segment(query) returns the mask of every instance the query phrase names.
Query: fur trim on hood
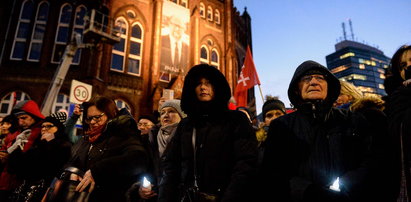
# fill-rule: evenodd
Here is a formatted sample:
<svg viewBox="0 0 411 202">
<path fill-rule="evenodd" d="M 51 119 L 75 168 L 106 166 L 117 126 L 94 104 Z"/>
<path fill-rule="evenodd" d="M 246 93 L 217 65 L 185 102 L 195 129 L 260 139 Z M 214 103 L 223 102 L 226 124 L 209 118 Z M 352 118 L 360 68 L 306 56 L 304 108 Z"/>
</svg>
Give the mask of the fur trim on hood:
<svg viewBox="0 0 411 202">
<path fill-rule="evenodd" d="M 384 101 L 378 97 L 376 96 L 367 95 L 353 103 L 350 107 L 351 110 L 355 112 L 360 112 L 367 109 L 375 109 L 381 111 L 383 111 L 385 107 L 384 106 Z"/>
<path fill-rule="evenodd" d="M 200 64 L 191 68 L 186 77 L 185 78 L 182 94 L 181 103 L 181 107 L 184 112 L 189 116 L 194 116 L 217 113 L 228 110 L 228 102 L 231 96 L 231 91 L 228 83 L 226 79 L 222 73 L 216 68 L 206 64 Z M 212 84 L 214 92 L 214 100 L 207 102 L 200 102 L 197 98 L 195 91 L 195 89 L 198 85 L 201 78 L 205 78 Z"/>
</svg>

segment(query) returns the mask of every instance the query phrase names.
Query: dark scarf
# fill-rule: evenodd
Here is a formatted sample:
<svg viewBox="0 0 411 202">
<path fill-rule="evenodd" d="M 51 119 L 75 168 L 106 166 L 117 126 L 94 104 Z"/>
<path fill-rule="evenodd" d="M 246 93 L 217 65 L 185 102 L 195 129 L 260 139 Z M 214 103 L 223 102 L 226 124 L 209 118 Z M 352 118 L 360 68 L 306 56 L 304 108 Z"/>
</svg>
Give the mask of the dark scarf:
<svg viewBox="0 0 411 202">
<path fill-rule="evenodd" d="M 93 129 L 89 128 L 85 133 L 86 136 L 88 136 L 88 140 L 90 143 L 94 143 L 101 135 L 106 125 L 106 124 L 102 125 L 97 127 L 98 128 Z"/>
</svg>

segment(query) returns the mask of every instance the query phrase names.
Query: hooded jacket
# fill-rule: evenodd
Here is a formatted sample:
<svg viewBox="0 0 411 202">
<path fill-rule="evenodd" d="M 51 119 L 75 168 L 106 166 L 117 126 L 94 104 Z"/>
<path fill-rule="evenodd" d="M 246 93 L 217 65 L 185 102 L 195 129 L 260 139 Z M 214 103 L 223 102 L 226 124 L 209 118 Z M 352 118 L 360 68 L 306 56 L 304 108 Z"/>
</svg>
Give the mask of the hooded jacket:
<svg viewBox="0 0 411 202">
<path fill-rule="evenodd" d="M 83 136 L 74 147 L 77 148 L 76 152 L 72 157 L 66 167 L 74 166 L 85 172 L 90 169 L 96 184 L 96 186 L 90 196 L 90 201 L 125 201 L 125 194 L 127 190 L 140 176 L 145 170 L 147 165 L 148 159 L 147 155 L 138 135 L 137 125 L 134 119 L 128 114 L 124 114 L 128 110 L 123 110 L 119 114 L 123 114 L 118 116 L 113 119 L 109 120 L 101 136 L 95 142 L 91 143 L 87 141 L 87 136 Z"/>
<path fill-rule="evenodd" d="M 250 193 L 249 186 L 255 176 L 257 159 L 257 143 L 253 130 L 244 113 L 237 111 L 228 111 L 228 101 L 231 95 L 229 86 L 225 78 L 220 71 L 210 65 L 195 65 L 189 72 L 185 79 L 182 95 L 181 105 L 183 110 L 189 116 L 180 122 L 175 135 L 170 143 L 170 147 L 164 159 L 164 172 L 163 181 L 160 185 L 159 201 L 179 201 L 179 197 L 189 188 L 194 187 L 194 176 L 196 176 L 199 191 L 218 196 L 219 201 L 251 201 L 247 197 Z M 201 78 L 205 78 L 212 84 L 214 92 L 214 100 L 207 102 L 201 102 L 196 98 L 195 90 Z M 195 127 L 195 136 L 193 135 Z"/>
<path fill-rule="evenodd" d="M 13 114 L 26 113 L 33 117 L 36 122 L 28 128 L 31 129 L 30 135 L 27 140 L 29 141 L 24 144 L 23 150 L 21 151 L 25 152 L 31 148 L 33 144 L 35 144 L 40 141 L 41 131 L 40 127 L 42 122 L 45 117 L 41 113 L 37 104 L 32 100 L 25 101 L 21 101 L 15 105 L 12 111 Z M 7 164 L 1 173 L 0 182 L 0 190 L 11 190 L 17 187 L 20 183 L 14 174 L 9 173 Z M 2 150 L 7 150 L 14 142 L 16 138 L 24 129 L 19 129 L 8 137 L 5 141 L 5 145 L 3 145 Z M 20 150 L 19 148 L 15 150 Z"/>
<path fill-rule="evenodd" d="M 308 61 L 303 63 L 297 68 L 289 86 L 288 93 L 291 102 L 298 110 L 280 117 L 271 122 L 266 143 L 266 147 L 262 163 L 260 178 L 264 193 L 262 197 L 273 200 L 285 201 L 374 201 L 371 192 L 385 187 L 380 183 L 376 183 L 379 187 L 373 187 L 373 177 L 381 179 L 381 174 L 377 175 L 378 165 L 381 161 L 373 144 L 372 132 L 369 124 L 362 115 L 354 114 L 345 110 L 332 108 L 332 104 L 337 98 L 340 91 L 339 81 L 324 66 L 312 61 Z M 311 71 L 316 71 L 325 76 L 328 87 L 326 100 L 310 101 L 302 100 L 298 86 L 299 79 Z M 339 177 L 342 192 L 335 192 L 328 188 Z M 387 199 L 381 194 L 378 199 Z"/>
</svg>

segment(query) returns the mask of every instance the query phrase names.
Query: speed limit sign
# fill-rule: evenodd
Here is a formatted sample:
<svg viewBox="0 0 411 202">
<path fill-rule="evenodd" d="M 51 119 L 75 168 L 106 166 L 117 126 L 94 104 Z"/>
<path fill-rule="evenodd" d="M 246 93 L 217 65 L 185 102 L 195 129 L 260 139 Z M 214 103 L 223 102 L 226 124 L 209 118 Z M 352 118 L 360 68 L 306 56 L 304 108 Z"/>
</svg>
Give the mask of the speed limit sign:
<svg viewBox="0 0 411 202">
<path fill-rule="evenodd" d="M 92 86 L 88 84 L 76 80 L 72 80 L 71 88 L 70 93 L 70 101 L 71 103 L 80 104 L 84 102 L 86 102 L 90 100 L 92 93 Z"/>
</svg>

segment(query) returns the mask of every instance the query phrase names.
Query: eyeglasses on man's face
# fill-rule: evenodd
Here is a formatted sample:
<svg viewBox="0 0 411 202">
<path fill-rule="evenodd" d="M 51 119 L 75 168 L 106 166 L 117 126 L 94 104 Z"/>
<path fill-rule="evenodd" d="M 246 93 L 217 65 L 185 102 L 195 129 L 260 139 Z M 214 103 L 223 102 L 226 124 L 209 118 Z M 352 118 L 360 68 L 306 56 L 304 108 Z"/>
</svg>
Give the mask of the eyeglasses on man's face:
<svg viewBox="0 0 411 202">
<path fill-rule="evenodd" d="M 95 122 L 99 122 L 103 116 L 104 114 L 103 112 L 102 114 L 93 116 L 90 116 L 85 119 L 85 122 L 88 124 L 90 124 L 93 119 Z"/>
<path fill-rule="evenodd" d="M 42 127 L 40 128 L 44 128 L 48 130 L 49 129 L 55 126 L 51 124 L 44 124 L 40 126 Z"/>
<path fill-rule="evenodd" d="M 307 76 L 303 76 L 300 81 L 304 82 L 305 83 L 310 83 L 313 78 L 318 82 L 325 82 L 326 79 L 325 78 L 323 75 L 305 75 Z"/>
<path fill-rule="evenodd" d="M 139 128 L 140 127 L 144 126 L 145 127 L 149 127 L 153 125 L 154 124 L 146 123 L 138 123 Z"/>
</svg>

